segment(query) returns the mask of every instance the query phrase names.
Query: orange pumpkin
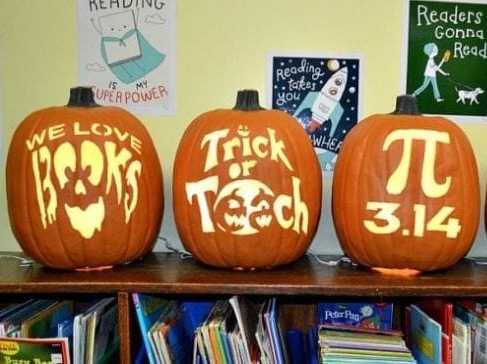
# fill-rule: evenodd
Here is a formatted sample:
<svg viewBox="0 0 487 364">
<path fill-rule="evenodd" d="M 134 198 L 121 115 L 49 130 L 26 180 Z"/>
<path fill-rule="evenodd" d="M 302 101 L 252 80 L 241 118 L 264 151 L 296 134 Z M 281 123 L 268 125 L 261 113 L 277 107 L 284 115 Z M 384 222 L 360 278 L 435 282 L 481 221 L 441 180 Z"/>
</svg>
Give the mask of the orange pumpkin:
<svg viewBox="0 0 487 364">
<path fill-rule="evenodd" d="M 442 117 L 427 117 L 419 114 L 415 97 L 403 96 L 398 98 L 396 113 L 380 115 L 373 115 L 358 123 L 347 135 L 341 148 L 334 171 L 332 194 L 332 213 L 336 230 L 342 249 L 353 262 L 369 267 L 400 269 L 411 269 L 418 272 L 437 270 L 451 266 L 468 253 L 477 232 L 480 212 L 480 197 L 479 178 L 475 156 L 466 135 L 456 124 Z"/>
<path fill-rule="evenodd" d="M 188 126 L 180 142 L 174 162 L 173 185 L 173 203 L 176 225 L 184 247 L 202 262 L 216 267 L 249 269 L 269 268 L 294 261 L 305 253 L 316 231 L 321 207 L 322 177 L 318 160 L 306 133 L 290 115 L 278 110 L 265 110 L 260 107 L 257 91 L 245 90 L 238 93 L 237 104 L 233 109 L 219 109 L 207 112 L 199 116 Z"/>
<path fill-rule="evenodd" d="M 91 88 L 72 88 L 68 106 L 51 107 L 32 113 L 23 120 L 14 133 L 7 156 L 6 176 L 8 211 L 13 232 L 25 253 L 41 264 L 52 268 L 69 269 L 99 268 L 132 261 L 148 253 L 155 243 L 162 219 L 163 205 L 163 186 L 162 173 L 157 153 L 150 136 L 141 122 L 135 116 L 120 108 L 95 105 Z"/>
</svg>

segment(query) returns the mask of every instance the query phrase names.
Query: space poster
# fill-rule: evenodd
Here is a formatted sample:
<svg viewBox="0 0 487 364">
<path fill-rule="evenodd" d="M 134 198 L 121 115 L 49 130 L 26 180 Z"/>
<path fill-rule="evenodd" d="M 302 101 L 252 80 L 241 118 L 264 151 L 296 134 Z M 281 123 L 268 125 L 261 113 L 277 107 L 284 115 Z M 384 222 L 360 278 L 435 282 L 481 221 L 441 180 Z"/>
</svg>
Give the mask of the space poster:
<svg viewBox="0 0 487 364">
<path fill-rule="evenodd" d="M 361 85 L 363 62 L 361 56 L 341 55 L 298 55 L 270 54 L 268 68 L 269 107 L 282 110 L 293 116 L 308 134 L 311 142 L 317 154 L 323 172 L 333 172 L 337 157 L 342 143 L 348 132 L 361 119 L 361 105 L 362 89 Z"/>
<path fill-rule="evenodd" d="M 419 109 L 424 114 L 439 114 L 456 121 L 487 122 L 487 2 L 483 0 L 453 1 L 441 1 L 407 0 L 406 5 L 405 54 L 407 68 L 403 71 L 405 82 L 405 92 L 417 97 Z"/>
<path fill-rule="evenodd" d="M 78 55 L 80 84 L 93 87 L 96 102 L 102 105 L 119 106 L 138 114 L 171 115 L 175 114 L 175 54 L 176 0 L 155 0 L 151 1 L 129 0 L 104 1 L 99 0 L 78 0 Z"/>
</svg>

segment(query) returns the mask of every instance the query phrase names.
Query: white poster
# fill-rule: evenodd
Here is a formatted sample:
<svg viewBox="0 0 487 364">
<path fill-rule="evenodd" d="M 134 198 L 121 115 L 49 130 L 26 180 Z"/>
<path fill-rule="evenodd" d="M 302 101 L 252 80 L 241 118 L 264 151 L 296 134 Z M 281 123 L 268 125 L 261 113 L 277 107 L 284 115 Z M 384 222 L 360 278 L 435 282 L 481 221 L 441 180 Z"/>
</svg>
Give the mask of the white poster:
<svg viewBox="0 0 487 364">
<path fill-rule="evenodd" d="M 137 114 L 170 115 L 175 114 L 175 52 L 176 4 L 175 0 L 154 0 L 150 1 L 126 0 L 105 1 L 101 0 L 78 0 L 78 48 L 80 85 L 93 87 L 96 102 L 100 104 L 123 107 Z"/>
</svg>

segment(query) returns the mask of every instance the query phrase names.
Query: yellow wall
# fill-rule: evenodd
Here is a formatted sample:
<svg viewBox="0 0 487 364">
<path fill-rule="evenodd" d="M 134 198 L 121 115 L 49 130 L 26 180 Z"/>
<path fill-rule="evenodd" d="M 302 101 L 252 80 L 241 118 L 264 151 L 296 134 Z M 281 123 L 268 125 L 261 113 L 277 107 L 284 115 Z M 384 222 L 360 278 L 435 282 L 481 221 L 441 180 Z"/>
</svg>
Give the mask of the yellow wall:
<svg viewBox="0 0 487 364">
<path fill-rule="evenodd" d="M 393 111 L 396 95 L 401 92 L 401 80 L 404 1 L 400 0 L 307 0 L 293 1 L 271 0 L 179 0 L 177 6 L 177 114 L 172 117 L 142 117 L 158 148 L 165 175 L 166 208 L 161 235 L 180 247 L 174 225 L 171 208 L 171 171 L 177 144 L 185 128 L 193 118 L 204 111 L 220 107 L 232 107 L 237 89 L 254 88 L 260 91 L 262 105 L 266 98 L 266 58 L 269 51 L 361 53 L 365 59 L 363 116 Z M 0 5 L 1 102 L 3 109 L 3 141 L 5 154 L 16 125 L 31 111 L 51 105 L 61 105 L 67 102 L 69 88 L 77 85 L 77 8 L 75 0 L 2 1 Z M 314 251 L 340 253 L 330 216 L 330 180 L 325 180 L 324 208 L 319 230 L 312 247 Z M 5 163 L 1 164 L 0 212 L 0 250 L 20 250 L 10 229 L 6 204 L 5 181 Z M 481 174 L 481 185 L 484 192 L 487 155 L 485 151 L 486 127 L 479 124 L 462 124 L 475 149 Z M 487 255 L 486 236 L 482 223 L 471 255 Z M 163 249 L 162 242 L 156 249 Z"/>
</svg>

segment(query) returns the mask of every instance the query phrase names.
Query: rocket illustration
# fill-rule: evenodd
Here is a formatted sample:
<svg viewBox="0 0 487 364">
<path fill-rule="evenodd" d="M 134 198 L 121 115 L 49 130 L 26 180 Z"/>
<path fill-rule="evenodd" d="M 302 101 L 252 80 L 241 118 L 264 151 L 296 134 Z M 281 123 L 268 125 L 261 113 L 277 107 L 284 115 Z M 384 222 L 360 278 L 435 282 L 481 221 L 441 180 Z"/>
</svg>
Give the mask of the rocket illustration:
<svg viewBox="0 0 487 364">
<path fill-rule="evenodd" d="M 347 83 L 348 73 L 348 67 L 343 67 L 334 73 L 326 82 L 322 89 L 318 92 L 309 92 L 295 112 L 293 116 L 297 116 L 304 108 L 310 108 L 311 110 L 312 117 L 307 130 L 311 133 L 320 127 L 326 120 L 330 120 L 332 125 L 330 133 L 332 137 L 344 111 L 340 103 L 341 98 L 344 92 Z"/>
</svg>

